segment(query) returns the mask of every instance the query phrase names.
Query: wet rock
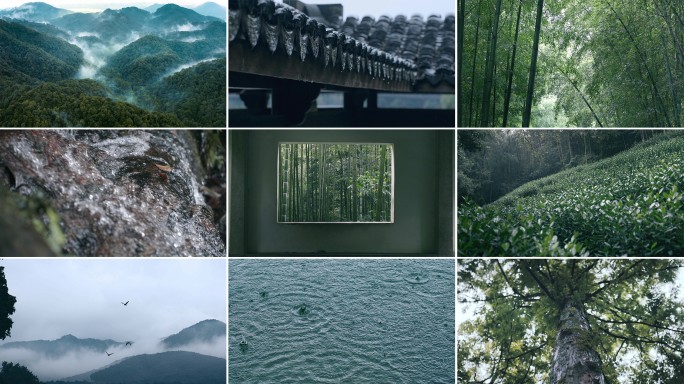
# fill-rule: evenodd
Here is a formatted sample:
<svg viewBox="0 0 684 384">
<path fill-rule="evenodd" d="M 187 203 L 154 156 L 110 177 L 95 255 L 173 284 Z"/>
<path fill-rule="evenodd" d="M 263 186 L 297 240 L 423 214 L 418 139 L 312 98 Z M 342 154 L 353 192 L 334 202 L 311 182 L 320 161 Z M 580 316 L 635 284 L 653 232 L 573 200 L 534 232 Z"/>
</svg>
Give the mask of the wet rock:
<svg viewBox="0 0 684 384">
<path fill-rule="evenodd" d="M 9 185 L 11 193 L 32 196 L 40 193 L 55 210 L 59 218 L 59 226 L 65 237 L 62 252 L 67 255 L 86 256 L 225 256 L 225 248 L 215 224 L 211 208 L 207 207 L 200 191 L 204 175 L 198 175 L 195 142 L 190 133 L 183 131 L 123 131 L 102 130 L 94 131 L 0 131 L 0 161 L 14 177 L 13 185 Z M 8 254 L 5 256 L 34 256 L 30 254 Z"/>
</svg>

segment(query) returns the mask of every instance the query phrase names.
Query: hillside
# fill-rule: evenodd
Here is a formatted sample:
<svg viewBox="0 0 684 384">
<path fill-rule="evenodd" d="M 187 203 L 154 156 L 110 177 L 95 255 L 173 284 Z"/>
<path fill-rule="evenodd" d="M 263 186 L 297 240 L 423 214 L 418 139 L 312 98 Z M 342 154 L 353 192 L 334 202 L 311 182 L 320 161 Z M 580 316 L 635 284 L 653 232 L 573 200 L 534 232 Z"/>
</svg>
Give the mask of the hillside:
<svg viewBox="0 0 684 384">
<path fill-rule="evenodd" d="M 226 59 L 222 58 L 203 62 L 175 73 L 165 78 L 152 89 L 158 102 L 158 111 L 163 112 L 175 113 L 187 126 L 207 126 L 212 127 L 225 126 L 226 122 L 226 79 L 225 75 L 226 69 Z"/>
<path fill-rule="evenodd" d="M 10 100 L 9 105 L 4 109 L 0 103 L 0 126 L 25 127 L 149 127 L 180 126 L 181 122 L 173 115 L 148 111 L 127 103 L 112 100 L 106 97 L 106 91 L 102 85 L 92 80 L 66 80 L 59 82 L 42 84 Z"/>
<path fill-rule="evenodd" d="M 137 40 L 123 48 L 111 57 L 107 65 L 101 69 L 101 73 L 119 83 L 138 85 L 150 84 L 159 80 L 162 75 L 189 61 L 213 57 L 212 52 L 216 51 L 217 45 L 203 40 L 190 43 L 178 41 L 171 41 L 150 35 Z"/>
<path fill-rule="evenodd" d="M 183 351 L 171 351 L 154 354 L 148 354 L 138 355 L 123 359 L 99 370 L 65 379 L 63 381 L 76 381 L 87 380 L 96 384 L 116 384 L 120 383 L 139 384 L 226 384 L 226 360 L 221 358 Z"/>
<path fill-rule="evenodd" d="M 83 61 L 83 52 L 77 47 L 61 39 L 40 33 L 23 25 L 0 20 L 0 65 L 8 67 L 13 70 L 43 81 L 54 81 L 67 79 L 75 75 Z"/>
<path fill-rule="evenodd" d="M 458 256 L 684 256 L 684 135 L 680 132 L 669 132 L 611 157 L 592 164 L 578 166 L 525 184 L 493 203 L 480 207 L 469 201 L 459 206 L 458 213 Z"/>
</svg>

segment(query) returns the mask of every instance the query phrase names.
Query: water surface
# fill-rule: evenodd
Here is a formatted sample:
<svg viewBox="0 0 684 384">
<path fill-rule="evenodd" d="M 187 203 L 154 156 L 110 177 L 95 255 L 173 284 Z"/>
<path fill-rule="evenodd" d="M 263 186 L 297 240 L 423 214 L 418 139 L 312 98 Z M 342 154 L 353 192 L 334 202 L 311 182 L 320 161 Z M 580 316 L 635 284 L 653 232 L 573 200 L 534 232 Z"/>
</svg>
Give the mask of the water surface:
<svg viewBox="0 0 684 384">
<path fill-rule="evenodd" d="M 454 260 L 362 260 L 263 259 L 259 260 L 229 260 L 229 383 L 455 383 L 455 352 L 454 323 L 455 319 Z"/>
</svg>

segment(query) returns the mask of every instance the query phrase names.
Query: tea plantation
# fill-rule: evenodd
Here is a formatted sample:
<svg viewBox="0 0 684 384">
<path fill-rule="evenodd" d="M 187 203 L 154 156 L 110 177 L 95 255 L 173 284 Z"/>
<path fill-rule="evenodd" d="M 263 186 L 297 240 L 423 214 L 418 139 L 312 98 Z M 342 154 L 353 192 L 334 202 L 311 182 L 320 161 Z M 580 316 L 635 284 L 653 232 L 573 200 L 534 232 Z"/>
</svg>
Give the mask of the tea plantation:
<svg viewBox="0 0 684 384">
<path fill-rule="evenodd" d="M 457 252 L 461 256 L 684 256 L 684 133 L 671 131 L 653 140 L 645 142 L 614 156 L 592 164 L 578 166 L 523 185 L 494 203 L 480 207 L 468 201 L 458 207 Z"/>
</svg>

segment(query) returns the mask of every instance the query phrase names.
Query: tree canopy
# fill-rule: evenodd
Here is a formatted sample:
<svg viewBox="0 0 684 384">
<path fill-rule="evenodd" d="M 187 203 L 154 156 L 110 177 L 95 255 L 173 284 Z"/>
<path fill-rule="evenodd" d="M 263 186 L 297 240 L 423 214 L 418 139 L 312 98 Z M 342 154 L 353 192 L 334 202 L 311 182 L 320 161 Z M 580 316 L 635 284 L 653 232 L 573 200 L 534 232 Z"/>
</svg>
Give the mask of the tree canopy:
<svg viewBox="0 0 684 384">
<path fill-rule="evenodd" d="M 460 0 L 461 19 L 459 42 L 459 126 L 504 127 L 528 126 L 637 127 L 681 127 L 682 93 L 684 89 L 684 2 L 673 0 L 643 0 L 639 1 L 587 0 L 526 1 L 518 0 Z"/>
<path fill-rule="evenodd" d="M 474 315 L 459 326 L 457 374 L 458 382 L 487 384 L 520 383 L 680 383 L 684 378 L 682 366 L 684 331 L 682 325 L 684 306 L 678 294 L 677 276 L 682 266 L 682 260 L 630 259 L 576 259 L 554 260 L 530 259 L 506 260 L 460 259 L 458 267 L 458 303 L 471 307 Z M 581 376 L 592 377 L 594 381 L 579 381 Z"/>
<path fill-rule="evenodd" d="M 2 362 L 2 367 L 0 371 L 0 384 L 40 384 L 39 379 L 28 369 L 22 365 L 9 362 Z"/>
<path fill-rule="evenodd" d="M 4 267 L 0 267 L 0 339 L 4 340 L 7 337 L 11 335 L 11 329 L 13 322 L 10 317 L 15 311 L 16 298 L 10 294 L 7 286 L 7 282 L 4 273 Z"/>
</svg>

